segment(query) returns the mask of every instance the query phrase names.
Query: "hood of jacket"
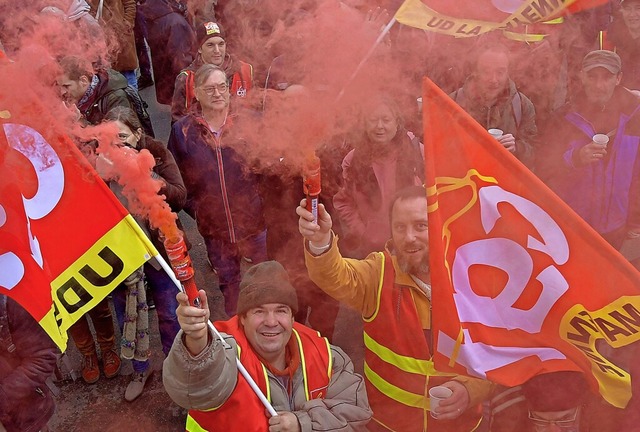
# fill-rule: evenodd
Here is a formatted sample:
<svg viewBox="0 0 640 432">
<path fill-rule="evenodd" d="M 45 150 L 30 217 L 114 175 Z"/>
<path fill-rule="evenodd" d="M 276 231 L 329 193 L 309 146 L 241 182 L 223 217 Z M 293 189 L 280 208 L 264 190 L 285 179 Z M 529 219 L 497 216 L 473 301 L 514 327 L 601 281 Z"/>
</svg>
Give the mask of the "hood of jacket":
<svg viewBox="0 0 640 432">
<path fill-rule="evenodd" d="M 172 13 L 177 13 L 184 16 L 187 10 L 186 6 L 180 2 L 175 0 L 147 0 L 143 5 L 139 6 L 147 20 L 153 21 Z"/>
</svg>

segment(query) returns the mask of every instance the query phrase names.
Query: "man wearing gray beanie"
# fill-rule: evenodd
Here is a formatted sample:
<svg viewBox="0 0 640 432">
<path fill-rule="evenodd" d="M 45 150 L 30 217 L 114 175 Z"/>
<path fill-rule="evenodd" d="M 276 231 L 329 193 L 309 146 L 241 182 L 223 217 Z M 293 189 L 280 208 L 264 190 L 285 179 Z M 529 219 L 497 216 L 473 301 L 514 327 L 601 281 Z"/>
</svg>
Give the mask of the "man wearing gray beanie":
<svg viewBox="0 0 640 432">
<path fill-rule="evenodd" d="M 177 294 L 178 305 L 177 314 L 181 329 L 163 366 L 164 387 L 175 403 L 189 410 L 186 431 L 231 430 L 307 431 L 318 430 L 366 430 L 365 426 L 372 415 L 366 395 L 363 377 L 354 372 L 351 360 L 340 348 L 330 345 L 326 339 L 313 330 L 295 322 L 293 316 L 297 309 L 297 296 L 285 269 L 277 261 L 266 261 L 248 269 L 241 282 L 236 316 L 226 321 L 216 322 L 215 326 L 225 337 L 225 343 L 221 342 L 208 327 L 209 312 L 206 294 L 200 290 L 201 309 L 189 305 L 185 293 Z M 270 416 L 244 378 L 238 374 L 237 356 L 279 415 Z"/>
</svg>

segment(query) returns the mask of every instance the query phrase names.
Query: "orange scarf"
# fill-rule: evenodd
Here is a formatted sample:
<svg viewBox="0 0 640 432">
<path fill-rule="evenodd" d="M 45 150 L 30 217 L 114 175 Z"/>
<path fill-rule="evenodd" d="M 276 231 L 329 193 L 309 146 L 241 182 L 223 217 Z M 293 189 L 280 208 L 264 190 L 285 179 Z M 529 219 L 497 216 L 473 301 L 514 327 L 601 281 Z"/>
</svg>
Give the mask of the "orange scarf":
<svg viewBox="0 0 640 432">
<path fill-rule="evenodd" d="M 287 389 L 289 396 L 292 393 L 293 377 L 300 364 L 300 355 L 296 338 L 292 336 L 285 348 L 285 361 L 286 367 L 282 371 L 276 368 L 256 353 L 257 356 L 270 373 L 276 376 L 288 376 L 288 382 Z"/>
</svg>

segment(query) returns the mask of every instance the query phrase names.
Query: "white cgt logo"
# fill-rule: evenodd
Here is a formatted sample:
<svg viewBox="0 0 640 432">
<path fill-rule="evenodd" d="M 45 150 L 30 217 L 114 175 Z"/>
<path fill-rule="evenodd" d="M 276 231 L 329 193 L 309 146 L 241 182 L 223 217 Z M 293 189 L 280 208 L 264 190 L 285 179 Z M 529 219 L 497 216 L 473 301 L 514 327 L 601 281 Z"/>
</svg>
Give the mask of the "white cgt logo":
<svg viewBox="0 0 640 432">
<path fill-rule="evenodd" d="M 559 225 L 538 205 L 522 197 L 507 191 L 498 186 L 488 186 L 480 189 L 479 196 L 481 221 L 485 234 L 489 235 L 501 215 L 498 209 L 499 203 L 508 203 L 532 224 L 540 240 L 529 235 L 526 248 L 508 238 L 491 237 L 473 241 L 459 247 L 453 260 L 452 277 L 455 290 L 454 298 L 461 322 L 478 323 L 487 326 L 511 330 L 517 328 L 532 334 L 539 332 L 550 309 L 569 288 L 568 283 L 557 267 L 567 262 L 569 258 L 569 244 Z M 542 361 L 567 358 L 554 348 L 539 347 L 533 348 L 492 346 L 473 341 L 468 331 L 463 329 L 465 343 L 461 345 L 458 360 L 473 375 L 485 378 L 488 371 L 513 363 L 529 356 L 538 356 Z M 468 270 L 478 264 L 492 267 L 508 274 L 508 281 L 502 292 L 494 298 L 477 295 L 473 289 Z M 535 304 L 527 311 L 513 306 L 523 293 L 532 276 L 542 284 L 542 291 Z M 452 357 L 457 342 L 444 333 L 439 332 L 437 351 Z M 552 259 L 553 263 L 533 276 L 533 261 L 530 251 L 542 252 Z"/>
<path fill-rule="evenodd" d="M 35 195 L 31 198 L 22 197 L 23 207 L 25 211 L 29 245 L 31 252 L 31 257 L 41 268 L 45 267 L 38 240 L 31 232 L 31 221 L 41 219 L 50 213 L 60 201 L 64 188 L 64 172 L 62 164 L 56 152 L 40 133 L 25 125 L 13 124 L 4 124 L 3 129 L 10 147 L 22 154 L 29 160 L 36 174 L 38 186 Z M 0 287 L 10 290 L 17 286 L 24 277 L 25 269 L 22 259 L 13 252 L 0 253 Z M 0 201 L 0 230 L 7 222 L 7 212 Z"/>
</svg>

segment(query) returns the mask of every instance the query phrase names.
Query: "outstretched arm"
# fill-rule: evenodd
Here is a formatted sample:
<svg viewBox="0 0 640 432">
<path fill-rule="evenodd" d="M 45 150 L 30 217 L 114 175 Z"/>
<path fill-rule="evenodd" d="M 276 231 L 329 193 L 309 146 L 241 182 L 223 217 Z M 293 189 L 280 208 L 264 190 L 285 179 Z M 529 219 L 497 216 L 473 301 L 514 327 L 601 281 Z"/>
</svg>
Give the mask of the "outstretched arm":
<svg viewBox="0 0 640 432">
<path fill-rule="evenodd" d="M 204 410 L 214 408 L 225 402 L 231 394 L 236 386 L 238 373 L 235 359 L 237 350 L 234 339 L 230 337 L 225 340 L 229 346 L 225 347 L 219 339 L 214 337 L 208 327 L 209 313 L 207 298 L 204 290 L 199 291 L 202 308 L 197 308 L 189 305 L 187 295 L 181 292 L 176 295 L 179 305 L 176 311 L 181 330 L 176 337 L 170 352 L 163 364 L 163 382 L 165 389 L 173 401 L 183 408 Z"/>
</svg>

